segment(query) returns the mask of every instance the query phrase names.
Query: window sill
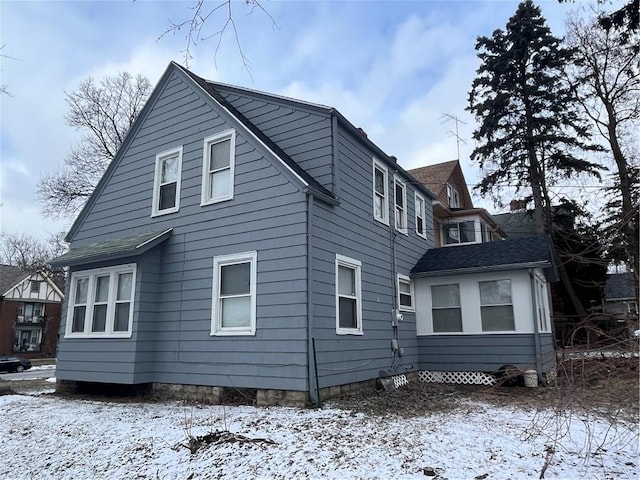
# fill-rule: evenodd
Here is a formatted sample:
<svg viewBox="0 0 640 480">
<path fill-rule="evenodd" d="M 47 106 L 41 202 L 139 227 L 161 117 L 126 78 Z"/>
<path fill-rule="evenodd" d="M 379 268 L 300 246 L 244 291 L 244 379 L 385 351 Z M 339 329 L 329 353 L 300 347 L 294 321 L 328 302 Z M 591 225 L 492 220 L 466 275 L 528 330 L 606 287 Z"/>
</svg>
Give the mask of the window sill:
<svg viewBox="0 0 640 480">
<path fill-rule="evenodd" d="M 66 339 L 76 339 L 74 338 L 83 339 L 115 339 L 132 338 L 132 332 L 123 332 L 121 333 L 106 333 L 102 334 L 94 333 L 89 334 L 83 333 L 66 333 L 64 337 Z"/>
<path fill-rule="evenodd" d="M 255 330 L 218 330 L 210 332 L 210 336 L 255 336 L 256 333 Z"/>
<path fill-rule="evenodd" d="M 164 210 L 162 211 L 152 212 L 151 216 L 152 218 L 157 217 L 158 217 L 170 214 L 175 213 L 179 211 L 179 208 L 176 208 L 172 209 Z"/>
<path fill-rule="evenodd" d="M 386 226 L 389 226 L 389 222 L 388 219 L 379 218 L 374 216 L 374 220 Z"/>
<path fill-rule="evenodd" d="M 337 335 L 350 335 L 361 336 L 365 334 L 362 331 L 358 330 L 344 329 L 337 329 L 336 332 Z"/>
</svg>

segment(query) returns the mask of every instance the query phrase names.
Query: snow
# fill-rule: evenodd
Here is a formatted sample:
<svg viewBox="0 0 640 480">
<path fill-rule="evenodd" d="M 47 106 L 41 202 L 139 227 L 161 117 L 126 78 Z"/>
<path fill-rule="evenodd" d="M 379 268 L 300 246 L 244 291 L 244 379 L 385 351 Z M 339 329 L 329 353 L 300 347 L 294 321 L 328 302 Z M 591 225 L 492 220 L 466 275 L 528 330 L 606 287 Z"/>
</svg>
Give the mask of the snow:
<svg viewBox="0 0 640 480">
<path fill-rule="evenodd" d="M 468 400 L 453 412 L 424 414 L 413 418 L 371 416 L 340 409 L 330 403 L 322 409 L 301 409 L 280 407 L 218 406 L 196 406 L 175 402 L 132 402 L 122 403 L 64 398 L 52 396 L 7 395 L 0 397 L 0 479 L 147 479 L 270 478 L 383 479 L 425 479 L 424 468 L 434 468 L 437 480 L 472 479 L 485 475 L 488 480 L 539 478 L 550 447 L 554 452 L 544 478 L 637 479 L 640 472 L 637 425 L 614 425 L 592 418 L 560 418 L 549 412 L 526 411 L 512 407 L 499 407 Z M 224 429 L 254 439 L 266 439 L 274 442 L 227 443 L 207 445 L 194 454 L 179 444 L 187 444 L 187 435 L 198 436 Z"/>
</svg>

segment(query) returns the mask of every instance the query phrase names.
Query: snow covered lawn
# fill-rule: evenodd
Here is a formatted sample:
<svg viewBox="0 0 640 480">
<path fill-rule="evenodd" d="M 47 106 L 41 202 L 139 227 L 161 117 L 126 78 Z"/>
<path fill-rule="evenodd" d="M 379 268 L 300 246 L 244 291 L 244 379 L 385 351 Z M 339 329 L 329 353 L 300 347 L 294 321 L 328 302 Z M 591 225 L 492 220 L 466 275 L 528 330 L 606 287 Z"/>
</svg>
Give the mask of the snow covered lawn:
<svg viewBox="0 0 640 480">
<path fill-rule="evenodd" d="M 637 426 L 613 427 L 602 422 L 574 417 L 560 429 L 565 435 L 556 439 L 557 419 L 551 415 L 509 407 L 497 407 L 467 399 L 453 411 L 408 418 L 393 416 L 372 416 L 339 409 L 330 404 L 322 409 L 262 408 L 243 406 L 191 406 L 175 402 L 159 403 L 122 403 L 62 398 L 52 396 L 0 395 L 0 479 L 118 479 L 305 478 L 349 479 L 353 478 L 408 479 L 509 479 L 538 478 L 547 458 L 551 459 L 544 478 L 637 479 L 640 471 Z M 195 437 L 224 429 L 251 439 L 263 439 L 275 442 L 227 442 L 203 446 L 194 456 L 185 446 L 188 434 Z"/>
</svg>

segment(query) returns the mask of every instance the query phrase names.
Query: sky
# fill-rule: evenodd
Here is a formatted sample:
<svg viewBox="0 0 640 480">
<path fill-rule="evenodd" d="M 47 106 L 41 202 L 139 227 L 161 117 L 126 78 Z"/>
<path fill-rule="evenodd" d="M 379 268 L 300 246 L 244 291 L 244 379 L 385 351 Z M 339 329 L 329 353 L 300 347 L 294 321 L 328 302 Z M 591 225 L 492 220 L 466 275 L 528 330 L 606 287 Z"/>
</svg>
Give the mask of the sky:
<svg viewBox="0 0 640 480">
<path fill-rule="evenodd" d="M 457 118 L 460 158 L 467 183 L 474 184 L 479 177 L 479 169 L 470 162 L 474 118 L 465 110 L 471 83 L 479 64 L 474 47 L 477 36 L 490 35 L 497 28 L 503 29 L 519 3 L 511 0 L 335 1 L 261 1 L 268 14 L 235 0 L 231 4 L 238 39 L 227 29 L 216 52 L 217 36 L 200 42 L 192 48 L 188 68 L 201 77 L 335 107 L 389 155 L 395 155 L 403 168 L 409 169 L 457 158 L 456 123 L 452 118 Z M 65 124 L 65 93 L 73 92 L 82 80 L 92 76 L 95 80 L 124 71 L 145 75 L 155 85 L 171 60 L 185 65 L 185 30 L 162 35 L 171 25 L 191 18 L 196 0 L 168 1 L 0 1 L 0 84 L 6 86 L 10 95 L 0 95 L 0 233 L 26 234 L 44 240 L 69 228 L 74 217 L 58 219 L 43 216 L 36 192 L 41 177 L 58 172 L 71 148 L 79 140 L 79 133 Z M 536 0 L 555 36 L 563 36 L 565 15 L 577 5 L 550 0 Z M 202 35 L 214 36 L 226 19 L 226 10 L 220 10 L 208 20 Z M 205 7 L 217 6 L 218 0 L 207 0 Z M 244 65 L 239 46 L 248 62 Z M 487 208 L 477 196 L 474 201 Z"/>
</svg>

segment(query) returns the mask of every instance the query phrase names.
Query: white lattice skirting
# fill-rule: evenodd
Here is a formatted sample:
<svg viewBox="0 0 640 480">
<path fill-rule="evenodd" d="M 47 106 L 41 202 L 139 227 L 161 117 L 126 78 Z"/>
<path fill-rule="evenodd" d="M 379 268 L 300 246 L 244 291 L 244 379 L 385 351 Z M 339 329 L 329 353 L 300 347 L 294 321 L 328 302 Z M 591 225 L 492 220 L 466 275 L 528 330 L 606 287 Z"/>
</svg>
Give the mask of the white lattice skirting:
<svg viewBox="0 0 640 480">
<path fill-rule="evenodd" d="M 394 384 L 394 385 L 396 389 L 402 386 L 410 384 L 405 374 L 401 374 L 392 377 Z"/>
<path fill-rule="evenodd" d="M 491 374 L 480 372 L 461 372 L 439 371 L 419 371 L 419 377 L 420 381 L 430 383 L 442 383 L 465 384 L 488 385 L 492 385 L 496 383 L 496 378 Z"/>
</svg>

